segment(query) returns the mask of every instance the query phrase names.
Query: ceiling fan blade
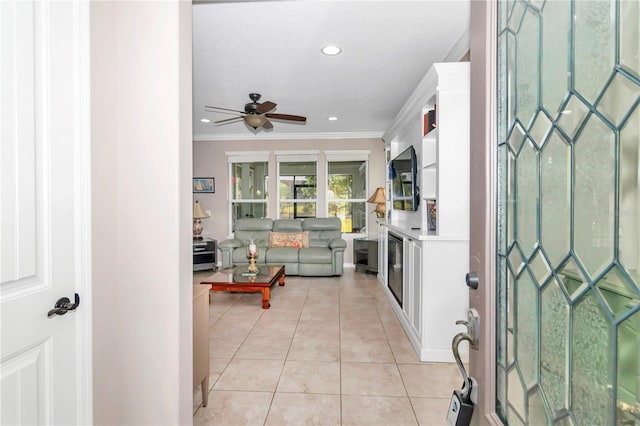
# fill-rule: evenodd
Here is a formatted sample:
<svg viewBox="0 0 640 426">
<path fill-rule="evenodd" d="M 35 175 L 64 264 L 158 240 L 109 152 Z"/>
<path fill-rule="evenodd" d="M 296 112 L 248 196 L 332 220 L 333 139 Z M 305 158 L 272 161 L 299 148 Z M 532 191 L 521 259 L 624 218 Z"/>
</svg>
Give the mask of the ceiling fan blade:
<svg viewBox="0 0 640 426">
<path fill-rule="evenodd" d="M 268 113 L 263 115 L 265 115 L 265 116 L 273 119 L 288 120 L 293 121 L 306 122 L 306 117 L 295 115 L 284 114 L 272 113 Z"/>
<path fill-rule="evenodd" d="M 238 113 L 245 114 L 245 112 L 243 111 L 236 110 L 225 108 L 220 107 L 208 106 L 205 105 L 205 108 L 207 108 L 221 110 L 236 112 Z"/>
<path fill-rule="evenodd" d="M 215 121 L 214 124 L 222 123 L 227 122 L 229 122 L 235 120 L 243 119 L 242 115 L 237 117 L 235 117 L 227 119 Z"/>
<path fill-rule="evenodd" d="M 273 128 L 273 125 L 269 120 L 265 119 L 265 121 L 262 126 L 263 128 L 268 130 Z"/>
<path fill-rule="evenodd" d="M 259 105 L 258 105 L 256 109 L 258 113 L 265 113 L 272 110 L 278 105 L 273 102 L 269 101 L 266 101 Z"/>
</svg>

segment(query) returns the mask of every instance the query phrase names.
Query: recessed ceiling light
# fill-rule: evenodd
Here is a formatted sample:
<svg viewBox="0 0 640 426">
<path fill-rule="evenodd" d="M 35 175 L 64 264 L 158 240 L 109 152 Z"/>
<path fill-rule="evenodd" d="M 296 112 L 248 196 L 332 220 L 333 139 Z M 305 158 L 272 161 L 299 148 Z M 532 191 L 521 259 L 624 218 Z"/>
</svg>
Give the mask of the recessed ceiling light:
<svg viewBox="0 0 640 426">
<path fill-rule="evenodd" d="M 204 123 L 209 123 L 210 121 L 210 119 L 203 118 L 199 120 Z"/>
<path fill-rule="evenodd" d="M 329 117 L 328 118 L 329 121 L 334 121 L 338 120 L 338 117 L 334 116 L 331 116 Z"/>
<path fill-rule="evenodd" d="M 324 53 L 326 55 L 336 55 L 340 53 L 341 52 L 341 48 L 337 46 L 333 45 L 329 45 L 322 48 L 322 53 Z"/>
</svg>

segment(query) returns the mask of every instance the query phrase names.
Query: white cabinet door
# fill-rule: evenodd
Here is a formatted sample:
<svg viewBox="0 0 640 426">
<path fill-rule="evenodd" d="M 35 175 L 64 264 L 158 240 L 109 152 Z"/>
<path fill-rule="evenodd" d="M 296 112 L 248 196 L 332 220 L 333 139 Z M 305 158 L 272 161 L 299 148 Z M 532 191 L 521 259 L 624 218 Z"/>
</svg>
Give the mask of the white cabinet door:
<svg viewBox="0 0 640 426">
<path fill-rule="evenodd" d="M 422 276 L 422 245 L 420 241 L 411 240 L 410 249 L 411 269 L 409 270 L 412 290 L 412 307 L 411 311 L 410 322 L 414 330 L 423 342 L 422 329 Z"/>
<path fill-rule="evenodd" d="M 0 158 L 1 188 L 0 211 L 1 221 L 0 274 L 1 346 L 0 363 L 1 392 L 0 403 L 0 423 L 4 425 L 37 424 L 89 424 L 91 420 L 90 361 L 88 324 L 90 294 L 79 289 L 90 287 L 90 205 L 88 75 L 88 3 L 76 1 L 52 2 L 25 1 L 0 1 Z M 47 314 L 59 298 L 66 297 L 74 301 L 74 293 L 80 293 L 84 299 L 75 311 L 49 318 Z"/>
</svg>

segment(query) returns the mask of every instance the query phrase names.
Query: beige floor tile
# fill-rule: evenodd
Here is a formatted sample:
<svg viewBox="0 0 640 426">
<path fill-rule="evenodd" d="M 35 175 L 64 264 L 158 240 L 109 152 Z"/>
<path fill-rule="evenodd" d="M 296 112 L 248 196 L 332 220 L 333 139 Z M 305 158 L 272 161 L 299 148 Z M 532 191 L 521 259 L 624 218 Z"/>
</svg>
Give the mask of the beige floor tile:
<svg viewBox="0 0 640 426">
<path fill-rule="evenodd" d="M 340 362 L 300 361 L 287 360 L 285 363 L 276 391 L 277 392 L 310 393 L 319 394 L 340 394 Z"/>
<path fill-rule="evenodd" d="M 408 393 L 410 397 L 450 398 L 453 390 L 461 386 L 463 379 L 456 365 L 452 363 L 424 363 L 422 364 L 399 364 L 398 366 Z"/>
<path fill-rule="evenodd" d="M 406 364 L 415 363 L 419 364 L 420 361 L 411 343 L 406 336 L 395 339 L 390 339 L 388 340 L 396 361 L 397 363 L 401 363 Z"/>
<path fill-rule="evenodd" d="M 207 407 L 201 407 L 197 412 L 193 420 L 194 426 L 217 425 L 262 425 L 266 418 L 273 396 L 273 392 L 252 392 L 230 391 L 220 391 L 212 390 L 209 396 L 209 403 Z"/>
<path fill-rule="evenodd" d="M 235 359 L 261 359 L 284 360 L 289 350 L 292 339 L 292 337 L 256 336 L 248 336 L 235 354 Z"/>
<path fill-rule="evenodd" d="M 334 321 L 299 321 L 297 329 L 294 337 L 307 337 L 321 339 L 338 339 L 340 335 L 339 321 L 338 323 L 337 317 Z"/>
<path fill-rule="evenodd" d="M 368 362 L 395 363 L 394 357 L 388 342 L 386 339 L 341 339 L 341 360 L 344 362 Z"/>
<path fill-rule="evenodd" d="M 374 363 L 353 363 L 343 362 L 341 371 L 342 389 L 342 394 L 347 395 L 391 396 L 407 396 L 398 368 L 396 364 Z"/>
<path fill-rule="evenodd" d="M 342 395 L 342 425 L 349 426 L 347 425 L 359 426 L 370 425 L 374 426 L 391 425 L 397 426 L 406 425 L 418 425 L 408 397 L 400 397 L 366 396 L 348 395 Z"/>
<path fill-rule="evenodd" d="M 340 395 L 325 395 L 293 393 L 276 393 L 270 408 L 265 425 L 340 425 Z"/>
<path fill-rule="evenodd" d="M 333 306 L 329 305 L 312 305 L 308 306 L 306 304 L 302 311 L 300 319 L 302 321 L 328 321 L 335 322 L 339 315 L 339 308 L 334 305 Z"/>
<path fill-rule="evenodd" d="M 209 344 L 210 350 L 210 356 L 214 358 L 224 358 L 228 359 L 233 357 L 239 348 L 246 337 L 244 336 L 236 336 L 238 337 L 218 338 L 210 338 Z"/>
<path fill-rule="evenodd" d="M 271 316 L 263 316 L 255 325 L 249 334 L 249 336 L 280 337 L 293 337 L 298 324 L 298 319 L 283 319 L 279 317 Z"/>
<path fill-rule="evenodd" d="M 442 398 L 414 398 L 410 398 L 419 423 L 422 426 L 443 426 L 447 425 L 446 418 L 450 402 L 450 397 L 446 399 Z"/>
<path fill-rule="evenodd" d="M 341 321 L 340 326 L 341 339 L 385 339 L 386 337 L 384 330 L 378 319 L 376 322 L 359 321 L 350 321 Z"/>
<path fill-rule="evenodd" d="M 214 386 L 217 381 L 224 370 L 230 362 L 230 358 L 218 358 L 210 357 L 210 367 L 209 384 L 210 390 Z"/>
<path fill-rule="evenodd" d="M 303 337 L 294 337 L 287 358 L 289 360 L 325 361 L 340 361 L 340 344 L 337 338 L 330 339 Z"/>
<path fill-rule="evenodd" d="M 232 390 L 255 391 L 275 391 L 283 366 L 284 361 L 278 360 L 255 360 L 233 359 L 229 364 L 212 389 L 217 390 Z"/>
<path fill-rule="evenodd" d="M 209 335 L 210 339 L 223 338 L 221 339 L 230 338 L 235 338 L 247 336 L 254 327 L 256 322 L 252 320 L 244 320 L 236 321 L 227 319 L 226 313 L 209 328 Z"/>
</svg>

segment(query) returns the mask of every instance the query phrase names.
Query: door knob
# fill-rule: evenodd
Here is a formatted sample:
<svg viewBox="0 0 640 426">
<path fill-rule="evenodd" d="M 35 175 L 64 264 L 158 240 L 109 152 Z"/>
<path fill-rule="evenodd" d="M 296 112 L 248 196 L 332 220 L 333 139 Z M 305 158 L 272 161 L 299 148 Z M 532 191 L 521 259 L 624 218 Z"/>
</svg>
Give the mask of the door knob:
<svg viewBox="0 0 640 426">
<path fill-rule="evenodd" d="M 478 274 L 474 271 L 470 271 L 472 272 L 467 273 L 465 277 L 466 283 L 469 288 L 476 290 L 478 289 L 479 282 L 479 278 Z"/>
<path fill-rule="evenodd" d="M 76 292 L 74 298 L 74 303 L 71 303 L 70 299 L 66 297 L 60 298 L 55 304 L 53 309 L 49 310 L 47 315 L 49 319 L 50 318 L 57 315 L 63 315 L 70 311 L 74 311 L 80 304 L 80 300 L 79 296 Z"/>
</svg>

